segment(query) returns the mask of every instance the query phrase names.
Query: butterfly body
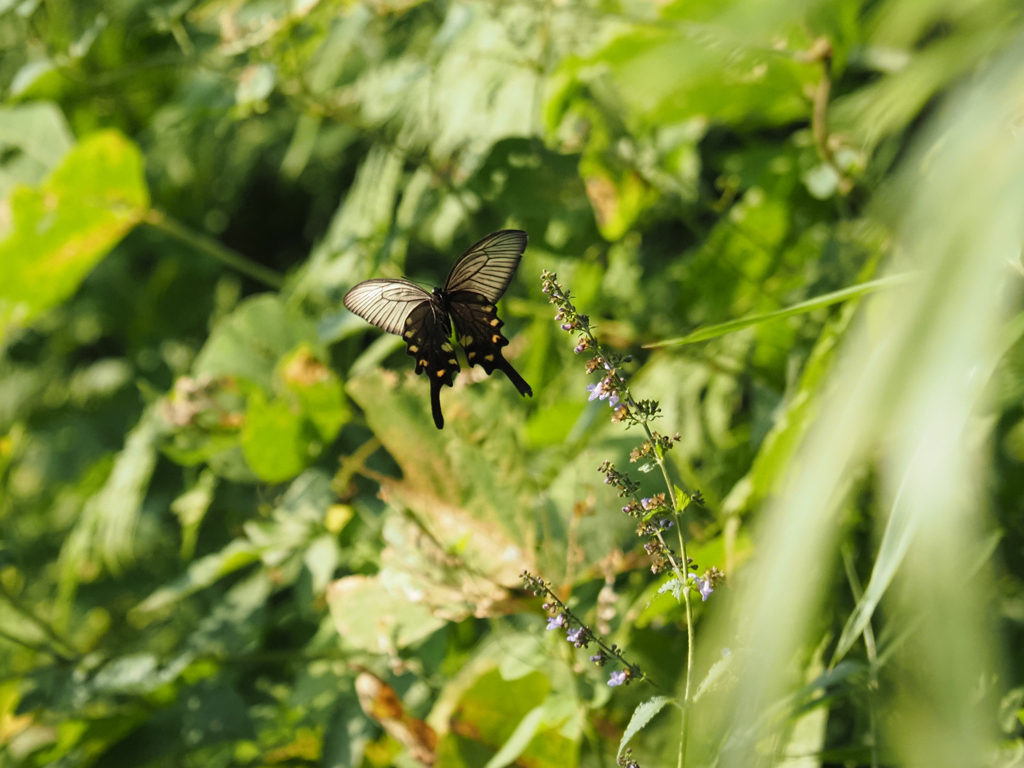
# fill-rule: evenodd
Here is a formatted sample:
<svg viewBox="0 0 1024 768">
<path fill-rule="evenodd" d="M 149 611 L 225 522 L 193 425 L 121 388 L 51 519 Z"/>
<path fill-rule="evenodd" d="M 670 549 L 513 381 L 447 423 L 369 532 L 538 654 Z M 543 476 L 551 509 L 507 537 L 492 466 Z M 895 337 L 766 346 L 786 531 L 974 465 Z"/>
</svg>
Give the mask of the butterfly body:
<svg viewBox="0 0 1024 768">
<path fill-rule="evenodd" d="M 426 375 L 430 382 L 432 413 L 436 426 L 443 428 L 443 418 L 440 405 L 440 390 L 443 385 L 453 386 L 454 376 L 461 370 L 451 339 L 453 327 L 457 341 L 464 348 L 469 365 L 480 365 L 489 376 L 495 370 L 503 371 L 522 395 L 533 395 L 530 386 L 504 358 L 501 351 L 509 342 L 501 333 L 502 321 L 498 318 L 495 305 L 511 280 L 527 242 L 526 233 L 518 230 L 502 230 L 485 238 L 473 246 L 456 261 L 443 287 L 436 287 L 429 293 L 415 284 L 405 280 L 375 279 L 358 283 L 344 297 L 345 306 L 371 323 L 390 333 L 401 335 L 407 346 L 407 352 L 416 362 L 415 373 Z"/>
</svg>

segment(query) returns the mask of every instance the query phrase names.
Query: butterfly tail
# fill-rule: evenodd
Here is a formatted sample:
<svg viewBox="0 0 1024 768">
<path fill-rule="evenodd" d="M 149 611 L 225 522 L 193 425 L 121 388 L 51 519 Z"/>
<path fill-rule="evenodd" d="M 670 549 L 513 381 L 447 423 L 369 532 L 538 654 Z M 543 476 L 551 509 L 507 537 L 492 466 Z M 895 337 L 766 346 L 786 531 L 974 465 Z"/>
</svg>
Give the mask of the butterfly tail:
<svg viewBox="0 0 1024 768">
<path fill-rule="evenodd" d="M 431 407 L 434 423 L 438 429 L 443 429 L 444 421 L 440 401 L 440 394 L 442 383 L 440 379 L 431 379 Z"/>
<path fill-rule="evenodd" d="M 532 397 L 533 393 L 532 388 L 512 366 L 509 362 L 498 354 L 498 363 L 497 367 L 504 372 L 517 389 L 522 396 L 528 395 Z"/>
</svg>

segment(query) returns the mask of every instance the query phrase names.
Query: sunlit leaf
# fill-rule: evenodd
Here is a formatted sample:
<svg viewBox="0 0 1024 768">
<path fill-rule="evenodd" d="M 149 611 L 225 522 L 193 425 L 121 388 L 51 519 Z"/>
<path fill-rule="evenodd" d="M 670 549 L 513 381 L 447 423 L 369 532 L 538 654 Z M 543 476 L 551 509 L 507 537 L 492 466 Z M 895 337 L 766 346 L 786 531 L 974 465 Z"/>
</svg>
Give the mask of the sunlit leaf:
<svg viewBox="0 0 1024 768">
<path fill-rule="evenodd" d="M 8 334 L 12 328 L 27 326 L 44 312 L 68 298 L 92 269 L 141 219 L 149 205 L 149 197 L 143 176 L 143 163 L 140 151 L 119 132 L 107 131 L 90 136 L 69 152 L 47 180 L 39 188 L 19 187 L 10 196 L 9 228 L 0 241 L 0 333 Z"/>
</svg>

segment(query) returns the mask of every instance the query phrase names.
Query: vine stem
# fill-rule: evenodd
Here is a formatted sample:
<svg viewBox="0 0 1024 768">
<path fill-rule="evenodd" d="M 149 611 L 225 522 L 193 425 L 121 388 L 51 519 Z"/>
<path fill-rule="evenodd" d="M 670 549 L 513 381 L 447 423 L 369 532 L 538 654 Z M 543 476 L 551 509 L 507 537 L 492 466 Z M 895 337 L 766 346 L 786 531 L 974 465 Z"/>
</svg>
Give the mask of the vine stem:
<svg viewBox="0 0 1024 768">
<path fill-rule="evenodd" d="M 193 230 L 157 209 L 150 209 L 145 215 L 143 221 L 154 228 L 195 249 L 237 271 L 275 290 L 280 290 L 284 284 L 284 278 L 277 272 L 225 246 L 215 239 Z"/>
</svg>

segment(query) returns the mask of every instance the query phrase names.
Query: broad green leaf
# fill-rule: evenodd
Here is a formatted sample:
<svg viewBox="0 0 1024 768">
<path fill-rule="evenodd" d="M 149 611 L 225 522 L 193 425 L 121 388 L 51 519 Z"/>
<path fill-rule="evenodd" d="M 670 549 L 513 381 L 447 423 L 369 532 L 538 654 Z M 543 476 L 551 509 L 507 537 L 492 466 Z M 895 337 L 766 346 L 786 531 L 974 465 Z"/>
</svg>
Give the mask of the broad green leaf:
<svg viewBox="0 0 1024 768">
<path fill-rule="evenodd" d="M 274 483 L 294 477 L 312 461 L 335 436 L 350 415 L 340 381 L 330 369 L 314 357 L 308 344 L 304 344 L 282 359 L 274 375 L 275 394 L 269 397 L 260 389 L 250 391 L 241 438 L 241 446 L 247 462 L 255 474 L 264 481 Z"/>
<path fill-rule="evenodd" d="M 44 312 L 69 298 L 92 269 L 142 218 L 149 206 L 149 197 L 143 176 L 143 160 L 136 146 L 117 131 L 105 131 L 88 137 L 66 155 L 61 163 L 45 182 L 37 188 L 19 187 L 10 194 L 10 226 L 0 243 L 0 340 L 13 329 L 31 324 Z"/>
<path fill-rule="evenodd" d="M 787 308 L 767 313 L 755 315 L 700 329 L 685 336 L 644 345 L 645 348 L 653 348 L 684 345 L 704 341 L 747 328 L 754 325 L 807 313 L 819 309 L 866 295 L 881 290 L 906 284 L 914 279 L 914 274 L 892 275 L 819 296 L 799 303 Z"/>
<path fill-rule="evenodd" d="M 545 707 L 541 705 L 533 709 L 524 716 L 508 739 L 487 763 L 484 768 L 504 768 L 514 762 L 523 752 L 535 736 L 545 716 Z"/>
<path fill-rule="evenodd" d="M 284 304 L 276 295 L 264 294 L 246 300 L 216 325 L 194 364 L 195 375 L 206 374 L 215 377 L 234 376 L 251 381 L 269 392 L 273 387 L 273 374 L 281 358 L 305 342 L 320 357 L 322 353 L 314 324 L 298 311 Z"/>
<path fill-rule="evenodd" d="M 729 32 L 706 25 L 697 25 L 681 33 L 670 28 L 634 28 L 608 45 L 597 58 L 609 68 L 621 99 L 632 111 L 655 123 L 676 122 L 695 117 L 736 125 L 779 125 L 806 118 L 810 112 L 805 87 L 818 81 L 820 75 L 812 62 L 799 62 L 795 56 L 785 56 L 729 38 Z"/>
<path fill-rule="evenodd" d="M 620 757 L 631 739 L 651 722 L 654 717 L 667 705 L 674 702 L 670 698 L 663 696 L 656 696 L 637 706 L 619 743 L 618 753 Z"/>
<path fill-rule="evenodd" d="M 277 483 L 298 475 L 305 467 L 310 457 L 309 444 L 304 435 L 304 424 L 299 410 L 283 399 L 268 400 L 261 390 L 255 390 L 250 395 L 240 442 L 248 465 L 259 478 L 269 483 Z"/>
<path fill-rule="evenodd" d="M 339 634 L 347 646 L 375 653 L 392 653 L 428 636 L 444 624 L 445 620 L 434 617 L 426 607 L 416 603 L 400 593 L 394 594 L 381 584 L 377 577 L 357 576 L 344 577 L 330 584 L 327 595 L 332 615 Z"/>
<path fill-rule="evenodd" d="M 492 761 L 495 767 L 516 763 L 546 768 L 573 768 L 578 760 L 578 747 L 573 739 L 568 738 L 559 730 L 565 715 L 558 717 L 545 704 L 552 685 L 547 676 L 538 671 L 512 680 L 505 680 L 497 669 L 491 668 L 477 676 L 462 694 L 448 720 L 450 730 L 467 741 L 496 750 L 480 763 Z M 514 738 L 514 742 L 506 749 L 502 749 Z M 551 717 L 551 722 L 545 723 L 545 717 Z M 489 753 L 481 750 L 481 757 Z"/>
<path fill-rule="evenodd" d="M 314 427 L 316 433 L 323 442 L 328 443 L 334 438 L 350 414 L 340 381 L 333 371 L 317 359 L 308 345 L 304 345 L 280 362 L 279 373 L 284 396 L 292 398 L 299 404 L 304 418 Z"/>
</svg>

